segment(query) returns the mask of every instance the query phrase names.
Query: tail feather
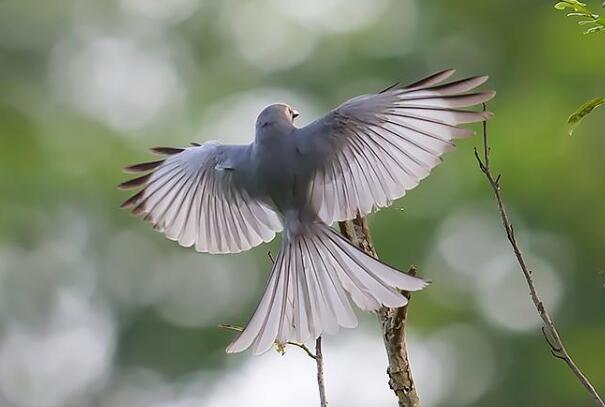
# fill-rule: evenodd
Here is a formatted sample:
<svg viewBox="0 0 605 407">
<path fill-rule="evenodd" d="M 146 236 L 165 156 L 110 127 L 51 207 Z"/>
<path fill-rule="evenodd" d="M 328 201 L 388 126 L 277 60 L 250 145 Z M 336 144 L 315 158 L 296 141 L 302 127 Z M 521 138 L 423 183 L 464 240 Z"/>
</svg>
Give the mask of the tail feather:
<svg viewBox="0 0 605 407">
<path fill-rule="evenodd" d="M 317 285 L 321 291 L 320 296 L 335 317 L 336 322 L 336 326 L 334 330 L 325 330 L 329 333 L 335 333 L 339 326 L 350 328 L 357 326 L 357 318 L 351 306 L 345 290 L 338 277 L 326 263 L 316 241 L 312 239 L 308 239 L 305 243 L 314 248 L 311 254 L 315 260 L 314 265 L 312 269 Z"/>
<path fill-rule="evenodd" d="M 385 283 L 390 286 L 410 291 L 419 291 L 426 287 L 429 283 L 425 280 L 400 271 L 373 257 L 369 256 L 364 252 L 358 248 L 354 246 L 347 240 L 343 236 L 328 229 L 332 233 L 328 233 L 329 237 L 345 251 L 350 254 L 352 258 L 370 274 L 376 279 Z"/>
<path fill-rule="evenodd" d="M 228 353 L 240 352 L 251 346 L 256 354 L 269 350 L 275 342 L 284 343 L 291 341 L 303 343 L 316 338 L 323 333 L 335 333 L 339 327 L 351 328 L 357 326 L 357 318 L 351 306 L 349 296 L 360 309 L 375 311 L 381 306 L 398 307 L 405 305 L 408 301 L 397 289 L 412 291 L 420 290 L 428 284 L 425 280 L 405 274 L 385 264 L 361 251 L 325 224 L 317 223 L 291 238 L 285 233 L 280 253 L 277 257 L 265 292 L 255 312 L 243 332 L 227 349 Z"/>
</svg>

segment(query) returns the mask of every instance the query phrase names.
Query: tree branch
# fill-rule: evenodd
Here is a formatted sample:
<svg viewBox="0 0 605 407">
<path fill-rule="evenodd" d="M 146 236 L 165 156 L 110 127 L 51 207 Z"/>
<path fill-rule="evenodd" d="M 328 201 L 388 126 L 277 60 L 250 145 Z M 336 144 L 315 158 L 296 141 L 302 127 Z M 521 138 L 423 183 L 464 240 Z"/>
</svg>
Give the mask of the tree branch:
<svg viewBox="0 0 605 407">
<path fill-rule="evenodd" d="M 317 370 L 317 380 L 319 392 L 320 400 L 320 407 L 327 407 L 328 403 L 327 401 L 325 388 L 324 381 L 323 358 L 322 347 L 322 337 L 320 336 L 316 339 L 315 352 L 315 358 Z"/>
<path fill-rule="evenodd" d="M 389 377 L 389 385 L 398 399 L 398 407 L 420 407 L 420 402 L 413 379 L 408 357 L 405 339 L 405 327 L 407 319 L 407 310 L 409 304 L 400 308 L 381 307 L 378 313 L 383 332 L 383 337 L 388 359 L 387 373 Z M 354 220 L 339 223 L 341 233 L 355 245 L 371 256 L 378 258 L 366 218 L 358 215 Z M 410 270 L 410 274 L 416 274 L 413 266 Z M 409 299 L 411 294 L 401 291 Z"/>
<path fill-rule="evenodd" d="M 542 331 L 553 356 L 564 361 L 572 372 L 589 393 L 595 404 L 600 407 L 605 407 L 605 404 L 595 388 L 586 376 L 576 364 L 566 349 L 563 343 L 559 333 L 536 289 L 532 276 L 532 272 L 528 267 L 516 238 L 513 225 L 510 221 L 501 196 L 500 175 L 494 177 L 491 168 L 489 159 L 491 150 L 488 143 L 487 123 L 483 121 L 483 157 L 480 157 L 478 150 L 475 147 L 474 154 L 480 169 L 483 173 L 488 181 L 493 191 L 502 223 L 508 240 L 512 248 L 522 273 L 526 281 L 532 301 L 543 323 Z M 485 103 L 482 110 L 486 110 Z"/>
</svg>

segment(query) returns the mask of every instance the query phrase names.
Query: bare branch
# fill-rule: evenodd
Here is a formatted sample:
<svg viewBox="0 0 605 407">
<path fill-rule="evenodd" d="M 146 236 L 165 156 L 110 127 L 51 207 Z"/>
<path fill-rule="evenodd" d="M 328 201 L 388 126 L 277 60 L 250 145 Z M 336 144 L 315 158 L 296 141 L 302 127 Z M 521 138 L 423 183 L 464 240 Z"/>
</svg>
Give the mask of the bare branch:
<svg viewBox="0 0 605 407">
<path fill-rule="evenodd" d="M 327 401 L 324 381 L 323 362 L 322 343 L 322 339 L 320 335 L 316 340 L 315 351 L 315 358 L 317 370 L 317 381 L 319 390 L 320 402 L 320 407 L 327 407 L 328 403 Z"/>
<path fill-rule="evenodd" d="M 480 157 L 476 148 L 475 155 L 479 168 L 483 173 L 488 181 L 493 191 L 504 230 L 514 253 L 529 290 L 530 296 L 539 315 L 543 322 L 542 330 L 553 356 L 564 361 L 572 372 L 589 393 L 595 404 L 600 407 L 605 407 L 605 404 L 595 388 L 586 376 L 576 364 L 566 349 L 555 325 L 544 305 L 538 293 L 533 280 L 531 271 L 527 265 L 521 249 L 516 239 L 513 226 L 509 218 L 501 195 L 500 176 L 494 177 L 490 165 L 489 159 L 491 150 L 488 143 L 487 122 L 483 122 L 483 157 Z M 486 105 L 483 103 L 483 110 L 486 111 Z"/>
<path fill-rule="evenodd" d="M 310 349 L 304 344 L 302 344 L 294 342 L 289 341 L 288 343 L 287 341 L 287 345 L 289 345 L 297 347 L 301 349 L 311 358 L 315 360 L 317 359 L 317 358 L 316 354 L 312 353 Z"/>
<path fill-rule="evenodd" d="M 420 402 L 413 379 L 408 357 L 405 339 L 405 330 L 408 305 L 400 308 L 381 307 L 377 313 L 383 330 L 383 339 L 388 359 L 387 373 L 389 377 L 389 385 L 398 399 L 398 407 L 420 407 Z M 354 220 L 339 223 L 341 233 L 355 245 L 370 255 L 378 258 L 366 218 L 359 215 Z M 415 268 L 411 267 L 410 273 L 415 274 Z M 410 298 L 409 293 L 403 292 L 406 297 Z"/>
</svg>

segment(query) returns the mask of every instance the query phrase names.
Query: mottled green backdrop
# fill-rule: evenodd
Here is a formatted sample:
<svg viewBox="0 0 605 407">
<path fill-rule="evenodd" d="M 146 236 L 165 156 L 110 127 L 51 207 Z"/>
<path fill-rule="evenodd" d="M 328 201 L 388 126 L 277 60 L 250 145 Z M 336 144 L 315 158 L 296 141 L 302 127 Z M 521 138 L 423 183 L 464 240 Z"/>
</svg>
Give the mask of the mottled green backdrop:
<svg viewBox="0 0 605 407">
<path fill-rule="evenodd" d="M 303 124 L 349 97 L 449 67 L 458 68 L 458 75 L 490 74 L 489 87 L 497 90 L 490 127 L 495 170 L 501 173 L 505 199 L 539 287 L 571 352 L 601 392 L 605 390 L 605 290 L 599 272 L 605 269 L 605 159 L 605 110 L 595 110 L 570 138 L 567 134 L 566 117 L 585 100 L 605 94 L 605 34 L 588 35 L 548 1 L 290 0 L 53 0 L 3 0 L 0 4 L 0 405 L 10 407 L 135 407 L 312 406 L 317 404 L 313 362 L 297 349 L 255 357 L 223 353 L 233 334 L 216 328 L 219 323 L 244 324 L 258 299 L 271 266 L 266 254 L 276 243 L 236 256 L 209 256 L 181 248 L 117 208 L 126 195 L 114 188 L 122 179 L 121 166 L 147 159 L 146 147 L 217 139 L 224 142 L 245 142 L 252 137 L 255 116 L 265 104 L 282 100 L 300 111 Z M 522 280 L 500 228 L 492 196 L 471 154 L 479 139 L 465 140 L 414 192 L 370 219 L 380 256 L 403 269 L 413 262 L 434 285 L 413 298 L 410 314 L 411 361 L 424 406 L 554 406 L 591 405 L 586 394 L 563 364 L 550 356 Z M 328 397 L 333 407 L 394 406 L 395 400 L 387 386 L 386 362 L 376 318 L 365 314 L 360 328 L 327 338 L 324 348 Z"/>
</svg>

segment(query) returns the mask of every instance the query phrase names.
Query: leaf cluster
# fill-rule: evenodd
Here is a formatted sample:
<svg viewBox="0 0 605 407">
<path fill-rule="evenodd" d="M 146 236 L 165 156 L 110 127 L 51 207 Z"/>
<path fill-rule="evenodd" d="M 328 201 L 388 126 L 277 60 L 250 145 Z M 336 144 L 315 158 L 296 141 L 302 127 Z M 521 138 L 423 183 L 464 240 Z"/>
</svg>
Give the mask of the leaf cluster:
<svg viewBox="0 0 605 407">
<path fill-rule="evenodd" d="M 554 7 L 558 10 L 566 11 L 568 17 L 577 17 L 581 18 L 578 24 L 582 26 L 586 26 L 587 28 L 584 32 L 584 34 L 591 34 L 605 31 L 605 18 L 591 11 L 588 5 L 577 0 L 564 0 L 556 3 Z"/>
</svg>

